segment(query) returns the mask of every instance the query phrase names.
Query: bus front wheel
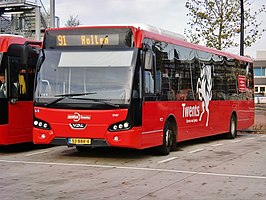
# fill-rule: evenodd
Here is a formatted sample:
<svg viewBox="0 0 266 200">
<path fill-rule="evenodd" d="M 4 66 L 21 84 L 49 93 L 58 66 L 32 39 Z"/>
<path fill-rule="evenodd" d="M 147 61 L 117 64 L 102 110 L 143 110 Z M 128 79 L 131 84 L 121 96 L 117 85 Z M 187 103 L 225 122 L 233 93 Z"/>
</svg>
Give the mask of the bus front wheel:
<svg viewBox="0 0 266 200">
<path fill-rule="evenodd" d="M 167 121 L 164 127 L 163 136 L 163 144 L 161 146 L 157 147 L 157 151 L 159 155 L 167 155 L 171 152 L 170 151 L 175 149 L 176 145 L 176 137 L 175 130 L 173 124 L 169 121 Z"/>
</svg>

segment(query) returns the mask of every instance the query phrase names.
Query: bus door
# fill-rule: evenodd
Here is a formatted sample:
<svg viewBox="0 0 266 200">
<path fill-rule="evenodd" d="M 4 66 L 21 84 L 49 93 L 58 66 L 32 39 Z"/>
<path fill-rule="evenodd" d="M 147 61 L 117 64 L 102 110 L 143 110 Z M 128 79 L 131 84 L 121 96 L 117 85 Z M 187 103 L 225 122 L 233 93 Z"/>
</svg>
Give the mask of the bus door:
<svg viewBox="0 0 266 200">
<path fill-rule="evenodd" d="M 144 98 L 143 102 L 143 106 L 142 115 L 143 113 L 142 122 L 142 146 L 148 147 L 149 146 L 153 146 L 162 144 L 163 134 L 163 110 L 160 104 L 157 100 L 158 98 L 157 93 L 157 89 L 156 85 L 158 85 L 156 81 L 156 73 L 155 69 L 156 69 L 155 57 L 154 53 L 150 50 L 145 52 L 143 76 L 143 98 Z"/>
<path fill-rule="evenodd" d="M 8 133 L 8 125 L 7 127 L 8 121 L 8 107 L 7 88 L 7 83 L 6 85 L 7 79 L 7 72 L 5 64 L 3 61 L 3 53 L 0 53 L 0 144 L 5 144 L 7 139 L 6 136 L 7 131 Z"/>
</svg>

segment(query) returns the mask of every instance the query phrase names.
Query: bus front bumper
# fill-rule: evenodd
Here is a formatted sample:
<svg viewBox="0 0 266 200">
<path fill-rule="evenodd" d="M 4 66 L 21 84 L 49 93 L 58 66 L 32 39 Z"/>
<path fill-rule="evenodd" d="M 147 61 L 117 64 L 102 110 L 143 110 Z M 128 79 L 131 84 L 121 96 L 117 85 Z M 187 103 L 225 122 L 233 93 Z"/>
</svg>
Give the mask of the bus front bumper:
<svg viewBox="0 0 266 200">
<path fill-rule="evenodd" d="M 48 130 L 36 128 L 33 129 L 33 142 L 36 144 L 53 144 L 57 145 L 78 146 L 82 145 L 82 146 L 101 147 L 108 146 L 129 148 L 142 149 L 141 138 L 141 134 L 142 130 L 141 127 L 133 127 L 132 129 L 124 131 L 111 132 L 107 131 L 105 135 L 105 138 L 91 138 L 75 136 L 76 137 L 70 136 L 72 137 L 57 137 L 55 133 L 51 130 Z M 73 140 L 71 139 L 76 139 L 74 140 L 79 142 L 71 143 L 69 142 Z M 82 141 L 86 141 L 87 142 L 83 144 Z"/>
</svg>

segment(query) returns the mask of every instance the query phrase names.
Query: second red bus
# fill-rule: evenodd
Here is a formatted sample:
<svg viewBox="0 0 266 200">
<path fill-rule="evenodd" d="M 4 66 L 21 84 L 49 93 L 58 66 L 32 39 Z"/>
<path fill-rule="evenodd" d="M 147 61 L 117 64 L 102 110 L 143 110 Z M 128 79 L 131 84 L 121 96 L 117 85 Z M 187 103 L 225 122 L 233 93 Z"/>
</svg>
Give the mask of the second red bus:
<svg viewBox="0 0 266 200">
<path fill-rule="evenodd" d="M 15 35 L 7 35 L 1 34 L 0 37 L 0 145 L 7 145 L 28 142 L 32 142 L 33 104 L 33 94 L 35 70 L 38 54 L 38 46 L 40 46 L 40 42 L 30 41 L 23 37 Z M 22 64 L 22 56 L 27 48 L 28 56 L 26 59 L 27 66 Z M 31 47 L 26 44 L 33 43 L 36 45 Z"/>
</svg>

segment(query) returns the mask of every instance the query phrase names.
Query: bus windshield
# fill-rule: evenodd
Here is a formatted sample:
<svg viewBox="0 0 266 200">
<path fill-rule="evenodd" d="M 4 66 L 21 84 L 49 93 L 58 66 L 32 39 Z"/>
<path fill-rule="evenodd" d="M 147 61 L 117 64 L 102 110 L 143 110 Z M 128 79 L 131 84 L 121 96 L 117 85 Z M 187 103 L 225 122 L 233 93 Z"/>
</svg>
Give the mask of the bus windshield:
<svg viewBox="0 0 266 200">
<path fill-rule="evenodd" d="M 113 105 L 127 106 L 130 102 L 131 91 L 136 57 L 136 50 L 132 49 L 117 50 L 77 51 L 68 51 L 50 50 L 51 49 L 43 51 L 43 62 L 37 75 L 37 86 L 35 92 L 35 104 L 43 106 L 74 108 L 72 107 L 92 108 L 100 105 L 104 108 Z"/>
</svg>

